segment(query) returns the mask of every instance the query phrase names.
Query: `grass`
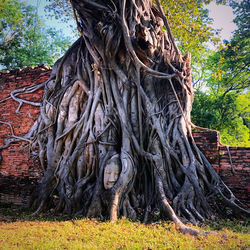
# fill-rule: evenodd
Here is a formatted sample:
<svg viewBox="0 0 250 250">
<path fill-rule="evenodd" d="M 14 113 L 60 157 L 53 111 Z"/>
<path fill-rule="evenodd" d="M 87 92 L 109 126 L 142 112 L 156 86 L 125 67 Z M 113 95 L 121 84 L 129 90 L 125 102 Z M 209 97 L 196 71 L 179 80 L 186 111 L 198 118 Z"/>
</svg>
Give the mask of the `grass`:
<svg viewBox="0 0 250 250">
<path fill-rule="evenodd" d="M 247 221 L 232 221 L 228 220 L 220 221 L 215 221 L 211 224 L 200 227 L 204 230 L 217 230 L 215 235 L 193 237 L 195 236 L 185 235 L 176 230 L 173 223 L 160 221 L 159 223 L 154 223 L 146 225 L 139 222 L 132 222 L 124 218 L 115 222 L 101 222 L 94 219 L 57 217 L 47 217 L 43 215 L 34 217 L 30 217 L 30 211 L 14 208 L 0 206 L 0 249 L 178 249 L 250 249 L 249 234 L 249 227 Z"/>
</svg>

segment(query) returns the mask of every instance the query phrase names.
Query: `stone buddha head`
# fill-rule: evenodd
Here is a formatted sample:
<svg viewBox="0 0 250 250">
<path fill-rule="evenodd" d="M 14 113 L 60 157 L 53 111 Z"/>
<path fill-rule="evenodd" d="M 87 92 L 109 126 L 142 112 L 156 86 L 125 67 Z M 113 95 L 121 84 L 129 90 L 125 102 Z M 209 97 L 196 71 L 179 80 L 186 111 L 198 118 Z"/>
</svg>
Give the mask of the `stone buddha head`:
<svg viewBox="0 0 250 250">
<path fill-rule="evenodd" d="M 119 176 L 121 168 L 121 163 L 120 159 L 119 154 L 115 154 L 108 160 L 104 170 L 104 187 L 105 189 L 109 189 L 113 187 L 117 180 Z"/>
</svg>

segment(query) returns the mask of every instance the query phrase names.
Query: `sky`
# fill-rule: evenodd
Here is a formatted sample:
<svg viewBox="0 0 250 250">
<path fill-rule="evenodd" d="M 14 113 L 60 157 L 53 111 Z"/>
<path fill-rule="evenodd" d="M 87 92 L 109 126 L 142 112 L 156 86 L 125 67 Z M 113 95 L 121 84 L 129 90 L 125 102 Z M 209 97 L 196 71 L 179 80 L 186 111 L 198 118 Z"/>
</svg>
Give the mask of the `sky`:
<svg viewBox="0 0 250 250">
<path fill-rule="evenodd" d="M 236 25 L 233 23 L 234 15 L 231 7 L 227 6 L 220 5 L 216 5 L 213 1 L 208 5 L 209 13 L 210 17 L 214 19 L 214 28 L 218 29 L 222 29 L 221 34 L 221 36 L 222 40 L 227 39 L 225 40 L 230 40 L 231 35 L 232 37 L 232 32 L 236 29 Z M 59 29 L 62 29 L 62 32 L 67 36 L 71 36 L 72 34 L 72 30 L 67 26 L 69 25 L 64 24 L 58 20 L 49 18 L 45 16 L 44 8 L 46 4 L 46 0 L 23 0 L 23 2 L 28 3 L 26 4 L 33 5 L 38 11 L 38 15 L 42 17 L 44 20 L 46 25 Z"/>
<path fill-rule="evenodd" d="M 234 15 L 231 7 L 229 6 L 217 5 L 213 2 L 211 2 L 208 6 L 209 12 L 209 16 L 214 19 L 214 28 L 218 29 L 222 29 L 221 34 L 221 38 L 223 39 L 230 40 L 232 33 L 237 27 L 233 22 L 233 20 L 235 17 L 235 15 Z"/>
<path fill-rule="evenodd" d="M 70 24 L 74 26 L 75 24 L 74 20 L 71 20 L 73 21 L 66 24 L 59 20 L 46 16 L 46 11 L 45 13 L 44 9 L 48 1 L 46 0 L 20 0 L 23 2 L 34 7 L 37 11 L 37 13 L 42 20 L 43 22 L 44 20 L 45 25 L 49 27 L 56 28 L 57 30 L 61 30 L 65 36 L 70 37 L 72 38 L 72 42 L 73 42 L 77 39 L 75 38 L 77 37 L 73 38 L 73 32 L 71 28 L 69 26 Z"/>
</svg>

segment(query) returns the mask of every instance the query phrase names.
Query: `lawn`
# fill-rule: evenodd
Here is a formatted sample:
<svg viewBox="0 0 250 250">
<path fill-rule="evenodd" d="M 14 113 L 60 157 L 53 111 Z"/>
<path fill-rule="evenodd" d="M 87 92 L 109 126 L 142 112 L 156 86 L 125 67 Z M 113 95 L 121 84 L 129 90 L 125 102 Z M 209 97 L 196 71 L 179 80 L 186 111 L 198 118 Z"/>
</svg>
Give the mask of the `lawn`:
<svg viewBox="0 0 250 250">
<path fill-rule="evenodd" d="M 216 232 L 208 236 L 196 236 L 185 235 L 176 230 L 172 223 L 162 221 L 145 225 L 139 222 L 132 222 L 126 219 L 121 219 L 116 222 L 102 222 L 94 219 L 78 218 L 47 217 L 44 215 L 33 217 L 29 216 L 30 211 L 7 207 L 0 207 L 0 249 L 124 249 L 177 249 L 175 248 L 185 249 L 250 249 L 250 244 L 249 229 L 248 222 L 238 220 L 233 221 L 227 220 L 210 222 L 208 226 L 200 226 L 204 230 Z"/>
</svg>

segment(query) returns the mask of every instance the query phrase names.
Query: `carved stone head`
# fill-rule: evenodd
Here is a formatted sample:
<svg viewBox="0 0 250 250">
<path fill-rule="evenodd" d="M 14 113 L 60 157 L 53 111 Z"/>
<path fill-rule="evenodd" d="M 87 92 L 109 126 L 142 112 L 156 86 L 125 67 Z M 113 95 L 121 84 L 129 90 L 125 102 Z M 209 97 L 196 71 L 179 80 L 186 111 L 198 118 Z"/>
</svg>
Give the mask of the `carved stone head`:
<svg viewBox="0 0 250 250">
<path fill-rule="evenodd" d="M 119 154 L 115 154 L 108 160 L 106 166 L 104 170 L 104 187 L 105 189 L 109 189 L 113 187 L 116 182 L 118 178 L 120 173 L 121 165 Z"/>
</svg>

